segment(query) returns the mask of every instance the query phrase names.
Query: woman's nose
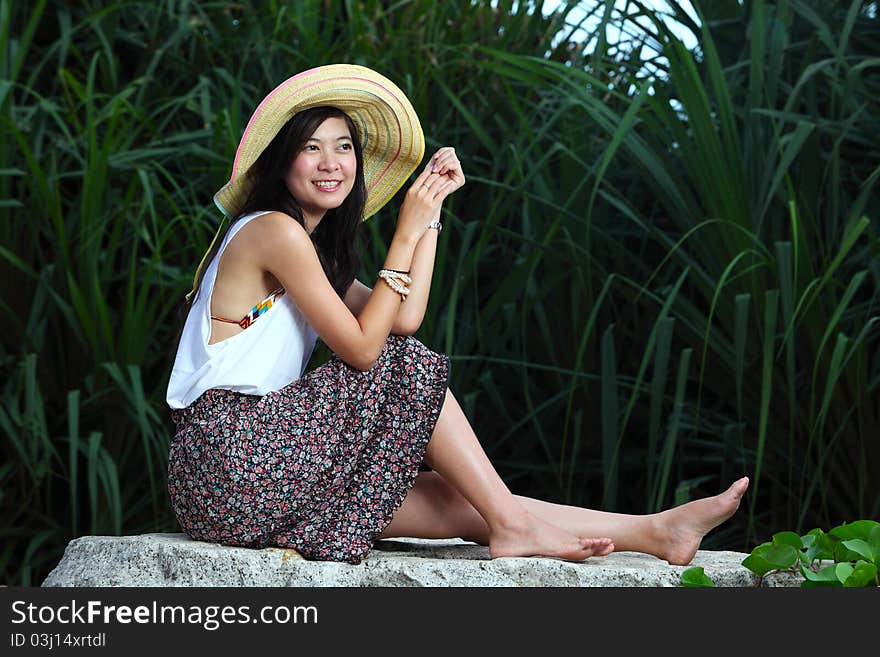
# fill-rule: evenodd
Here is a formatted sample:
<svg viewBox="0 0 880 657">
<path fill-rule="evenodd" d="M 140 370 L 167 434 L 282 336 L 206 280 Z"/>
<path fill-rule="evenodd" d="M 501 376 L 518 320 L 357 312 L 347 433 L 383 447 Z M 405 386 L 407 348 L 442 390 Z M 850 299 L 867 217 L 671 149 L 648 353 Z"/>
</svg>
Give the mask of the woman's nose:
<svg viewBox="0 0 880 657">
<path fill-rule="evenodd" d="M 334 152 L 324 152 L 319 160 L 319 169 L 332 171 L 339 168 L 339 163 L 338 158 Z"/>
</svg>

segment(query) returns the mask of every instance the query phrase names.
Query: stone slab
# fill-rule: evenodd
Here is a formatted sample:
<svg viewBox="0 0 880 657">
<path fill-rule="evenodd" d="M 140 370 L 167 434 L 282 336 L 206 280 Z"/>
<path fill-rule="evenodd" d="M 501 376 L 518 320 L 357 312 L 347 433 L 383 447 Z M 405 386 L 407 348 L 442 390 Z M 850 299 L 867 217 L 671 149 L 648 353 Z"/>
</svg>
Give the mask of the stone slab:
<svg viewBox="0 0 880 657">
<path fill-rule="evenodd" d="M 579 562 L 548 558 L 489 558 L 488 548 L 457 539 L 430 540 L 416 539 L 381 540 L 360 565 L 305 560 L 294 550 L 278 548 L 248 549 L 194 541 L 182 534 L 158 533 L 133 536 L 87 536 L 71 540 L 58 564 L 41 586 L 102 587 L 462 587 L 678 587 L 681 572 L 690 566 L 674 566 L 654 557 L 635 552 L 620 552 Z M 759 579 L 741 564 L 747 554 L 730 551 L 699 551 L 690 565 L 702 566 L 719 587 L 754 587 Z M 761 586 L 799 586 L 802 579 L 798 573 L 779 573 L 765 579 Z"/>
</svg>

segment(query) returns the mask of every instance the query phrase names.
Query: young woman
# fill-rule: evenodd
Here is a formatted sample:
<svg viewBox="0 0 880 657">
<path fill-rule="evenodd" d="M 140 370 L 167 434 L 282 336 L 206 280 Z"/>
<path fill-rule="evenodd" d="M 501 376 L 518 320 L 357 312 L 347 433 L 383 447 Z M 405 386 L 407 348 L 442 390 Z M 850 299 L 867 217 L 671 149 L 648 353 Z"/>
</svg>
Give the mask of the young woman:
<svg viewBox="0 0 880 657">
<path fill-rule="evenodd" d="M 578 560 L 622 550 L 646 552 L 676 564 L 689 564 L 704 535 L 735 512 L 749 483 L 744 477 L 723 493 L 651 515 L 624 515 L 556 504 L 512 494 L 493 468 L 449 387 L 449 357 L 433 352 L 411 336 L 418 329 L 427 306 L 443 200 L 466 182 L 453 147 L 438 149 L 407 190 L 385 261 L 372 289 L 354 278 L 359 266 L 355 245 L 359 225 L 388 201 L 421 163 L 425 143 L 416 114 L 403 93 L 387 78 L 360 66 L 332 65 L 312 69 L 286 80 L 263 100 L 251 118 L 238 148 L 230 182 L 215 195 L 215 202 L 232 221 L 219 232 L 198 269 L 168 388 L 167 400 L 177 429 L 169 454 L 169 492 L 182 529 L 193 539 L 260 548 L 269 545 L 294 548 L 308 558 L 360 563 L 378 538 L 405 536 L 428 538 L 463 537 L 489 546 L 491 557 L 536 555 Z M 319 336 L 334 355 L 322 366 L 303 374 Z"/>
</svg>

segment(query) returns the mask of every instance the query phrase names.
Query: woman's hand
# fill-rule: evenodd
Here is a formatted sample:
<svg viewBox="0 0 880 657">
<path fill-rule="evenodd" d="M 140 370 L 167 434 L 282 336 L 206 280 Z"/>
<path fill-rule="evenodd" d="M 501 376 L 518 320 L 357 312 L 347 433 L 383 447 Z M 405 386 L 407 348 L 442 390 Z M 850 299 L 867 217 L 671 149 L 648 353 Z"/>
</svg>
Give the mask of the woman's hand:
<svg viewBox="0 0 880 657">
<path fill-rule="evenodd" d="M 446 177 L 452 181 L 455 186 L 447 193 L 451 193 L 462 187 L 465 183 L 465 178 L 462 169 L 461 164 L 456 155 L 454 147 L 443 147 L 437 151 L 429 163 L 432 167 L 432 171 Z"/>
<path fill-rule="evenodd" d="M 433 218 L 438 216 L 442 202 L 449 194 L 461 187 L 464 183 L 464 177 L 453 147 L 444 147 L 437 151 L 408 190 L 400 211 L 396 230 L 415 240 L 420 238 Z"/>
</svg>

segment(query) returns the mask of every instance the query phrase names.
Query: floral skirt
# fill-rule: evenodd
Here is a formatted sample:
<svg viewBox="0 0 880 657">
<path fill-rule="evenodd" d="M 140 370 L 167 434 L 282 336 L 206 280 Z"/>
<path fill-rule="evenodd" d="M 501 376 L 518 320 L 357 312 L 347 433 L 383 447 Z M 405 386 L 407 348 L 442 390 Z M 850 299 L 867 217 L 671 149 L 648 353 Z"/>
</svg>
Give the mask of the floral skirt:
<svg viewBox="0 0 880 657">
<path fill-rule="evenodd" d="M 283 388 L 260 397 L 221 389 L 209 389 L 188 407 L 170 411 L 177 430 L 169 452 L 168 484 L 173 508 L 184 532 L 193 539 L 235 546 L 256 547 L 277 546 L 297 549 L 305 558 L 359 563 L 367 554 L 414 483 L 445 398 L 449 377 L 449 356 L 433 352 L 413 337 L 390 335 L 374 367 L 364 373 L 336 357 Z"/>
</svg>

